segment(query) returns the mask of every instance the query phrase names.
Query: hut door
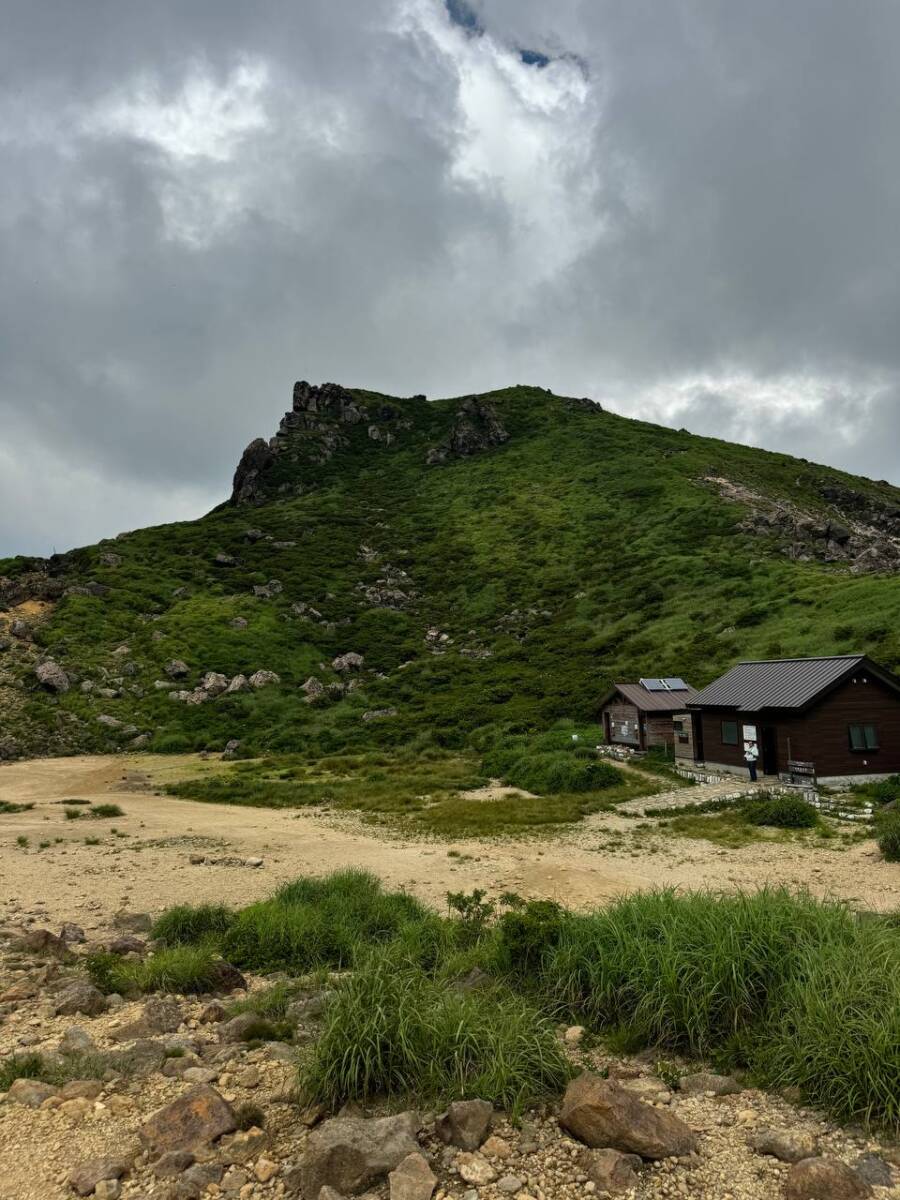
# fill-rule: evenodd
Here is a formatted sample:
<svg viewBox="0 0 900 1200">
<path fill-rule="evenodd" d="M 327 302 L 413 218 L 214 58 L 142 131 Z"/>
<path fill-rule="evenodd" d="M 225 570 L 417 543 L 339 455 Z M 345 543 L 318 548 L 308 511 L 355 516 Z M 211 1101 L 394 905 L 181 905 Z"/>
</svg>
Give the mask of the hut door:
<svg viewBox="0 0 900 1200">
<path fill-rule="evenodd" d="M 778 762 L 776 729 L 770 726 L 762 728 L 762 741 L 761 750 L 763 774 L 768 775 L 778 775 Z"/>
</svg>

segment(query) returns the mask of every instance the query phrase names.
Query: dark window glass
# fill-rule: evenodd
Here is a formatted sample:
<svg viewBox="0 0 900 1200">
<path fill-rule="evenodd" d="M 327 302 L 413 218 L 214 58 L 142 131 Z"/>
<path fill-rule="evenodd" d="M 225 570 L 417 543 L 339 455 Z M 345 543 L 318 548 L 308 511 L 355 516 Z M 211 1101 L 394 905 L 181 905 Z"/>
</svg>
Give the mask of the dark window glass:
<svg viewBox="0 0 900 1200">
<path fill-rule="evenodd" d="M 722 721 L 722 743 L 726 745 L 737 745 L 738 741 L 738 726 L 737 722 L 731 721 Z"/>
<path fill-rule="evenodd" d="M 851 749 L 855 751 L 876 750 L 878 746 L 877 728 L 870 724 L 854 724 L 849 726 L 849 740 Z"/>
</svg>

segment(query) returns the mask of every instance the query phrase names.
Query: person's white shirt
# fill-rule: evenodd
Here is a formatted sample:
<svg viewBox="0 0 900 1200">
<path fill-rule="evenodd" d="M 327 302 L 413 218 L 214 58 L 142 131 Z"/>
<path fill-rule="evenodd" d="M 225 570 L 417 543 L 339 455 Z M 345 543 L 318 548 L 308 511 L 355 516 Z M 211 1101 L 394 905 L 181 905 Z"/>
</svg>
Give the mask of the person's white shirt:
<svg viewBox="0 0 900 1200">
<path fill-rule="evenodd" d="M 749 762 L 758 760 L 759 754 L 756 744 L 750 744 L 745 748 L 744 755 L 745 761 Z"/>
</svg>

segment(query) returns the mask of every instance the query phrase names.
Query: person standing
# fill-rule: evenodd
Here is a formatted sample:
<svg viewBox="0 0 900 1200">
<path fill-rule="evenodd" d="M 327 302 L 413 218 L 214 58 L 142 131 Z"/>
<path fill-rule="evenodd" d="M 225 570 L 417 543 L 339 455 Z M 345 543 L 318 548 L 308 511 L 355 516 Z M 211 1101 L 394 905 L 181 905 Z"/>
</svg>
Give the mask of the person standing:
<svg viewBox="0 0 900 1200">
<path fill-rule="evenodd" d="M 744 757 L 748 767 L 750 782 L 757 782 L 757 763 L 759 755 L 757 745 L 755 741 L 749 741 L 745 743 Z"/>
</svg>

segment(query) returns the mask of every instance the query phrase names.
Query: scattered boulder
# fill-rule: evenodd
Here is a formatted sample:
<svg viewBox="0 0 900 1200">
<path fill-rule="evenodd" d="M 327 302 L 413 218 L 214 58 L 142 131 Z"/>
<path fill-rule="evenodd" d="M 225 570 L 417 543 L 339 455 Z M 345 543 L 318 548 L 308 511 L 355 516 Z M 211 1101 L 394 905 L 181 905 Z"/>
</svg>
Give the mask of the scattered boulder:
<svg viewBox="0 0 900 1200">
<path fill-rule="evenodd" d="M 306 695 L 307 702 L 311 702 L 322 696 L 325 692 L 325 688 L 321 681 L 311 675 L 300 688 Z"/>
<path fill-rule="evenodd" d="M 153 922 L 152 918 L 148 913 L 138 912 L 130 912 L 123 909 L 115 913 L 113 917 L 113 926 L 118 930 L 135 933 L 148 933 L 152 928 Z"/>
<path fill-rule="evenodd" d="M 13 1082 L 7 1092 L 7 1100 L 26 1107 L 38 1108 L 49 1098 L 58 1094 L 58 1088 L 35 1079 L 20 1078 Z"/>
<path fill-rule="evenodd" d="M 689 1096 L 694 1096 L 711 1094 L 715 1096 L 731 1095 L 740 1093 L 743 1089 L 740 1083 L 732 1077 L 706 1072 L 700 1072 L 681 1077 L 679 1088 L 682 1093 Z"/>
<path fill-rule="evenodd" d="M 497 1173 L 488 1161 L 479 1152 L 463 1152 L 457 1155 L 454 1165 L 463 1181 L 476 1187 L 485 1186 L 494 1182 L 497 1178 Z"/>
<path fill-rule="evenodd" d="M 848 1166 L 839 1160 L 826 1157 L 811 1157 L 794 1164 L 788 1173 L 784 1192 L 785 1200 L 865 1200 L 873 1195 L 872 1187 Z"/>
<path fill-rule="evenodd" d="M 150 1164 L 150 1171 L 157 1178 L 173 1178 L 181 1174 L 194 1164 L 196 1158 L 192 1152 L 183 1149 L 167 1151 Z"/>
<path fill-rule="evenodd" d="M 419 1127 L 419 1119 L 413 1112 L 406 1112 L 399 1115 L 368 1120 L 363 1118 L 334 1118 L 325 1122 L 310 1134 L 300 1172 L 302 1195 L 306 1197 L 318 1197 L 322 1188 L 328 1186 L 348 1195 L 355 1195 L 396 1169 L 409 1155 L 420 1153 L 415 1137 Z"/>
<path fill-rule="evenodd" d="M 87 941 L 84 929 L 80 926 L 72 922 L 65 922 L 62 926 L 59 936 L 62 940 L 68 944 L 83 943 Z"/>
<path fill-rule="evenodd" d="M 227 695 L 250 691 L 250 683 L 246 675 L 242 674 L 238 674 L 232 678 L 225 691 Z"/>
<path fill-rule="evenodd" d="M 221 1042 L 235 1044 L 244 1040 L 248 1032 L 258 1025 L 260 1019 L 257 1013 L 250 1012 L 244 1012 L 223 1023 L 220 1032 Z"/>
<path fill-rule="evenodd" d="M 70 685 L 70 680 L 63 668 L 53 660 L 49 659 L 35 666 L 35 675 L 43 687 L 50 691 L 60 694 L 68 692 Z"/>
<path fill-rule="evenodd" d="M 616 1149 L 652 1160 L 689 1154 L 696 1149 L 696 1138 L 690 1127 L 673 1113 L 644 1103 L 620 1084 L 585 1071 L 569 1084 L 563 1099 L 559 1120 L 561 1125 L 590 1147 Z"/>
<path fill-rule="evenodd" d="M 58 1044 L 57 1051 L 62 1054 L 91 1053 L 96 1049 L 94 1042 L 87 1030 L 74 1026 L 66 1030 Z"/>
<path fill-rule="evenodd" d="M 776 1129 L 764 1127 L 751 1134 L 748 1140 L 751 1147 L 758 1153 L 772 1156 L 785 1163 L 794 1163 L 817 1156 L 819 1151 L 818 1139 L 812 1134 L 799 1130 Z"/>
<path fill-rule="evenodd" d="M 106 996 L 86 980 L 77 980 L 72 983 L 59 995 L 55 1007 L 55 1015 L 72 1015 L 81 1014 L 89 1016 L 96 1016 L 106 1011 L 107 1007 Z"/>
<path fill-rule="evenodd" d="M 213 561 L 215 566 L 226 567 L 230 567 L 236 565 L 237 560 L 234 556 L 223 552 L 219 552 L 215 556 Z"/>
<path fill-rule="evenodd" d="M 134 935 L 126 934 L 110 940 L 106 945 L 106 952 L 122 956 L 129 954 L 143 955 L 146 950 L 146 942 Z"/>
<path fill-rule="evenodd" d="M 437 1179 L 424 1156 L 420 1153 L 411 1153 L 389 1174 L 390 1200 L 430 1200 L 437 1182 Z"/>
<path fill-rule="evenodd" d="M 141 1015 L 132 1022 L 109 1031 L 109 1035 L 112 1039 L 120 1042 L 144 1039 L 155 1034 L 171 1033 L 177 1031 L 182 1019 L 180 1011 L 176 1003 L 170 999 L 159 997 L 151 997 L 145 1004 Z"/>
<path fill-rule="evenodd" d="M 230 681 L 227 676 L 219 672 L 209 671 L 204 674 L 200 686 L 205 693 L 212 698 L 222 694 L 227 690 Z"/>
<path fill-rule="evenodd" d="M 142 1144 L 150 1152 L 158 1155 L 170 1150 L 192 1149 L 209 1144 L 222 1135 L 233 1131 L 236 1127 L 234 1112 L 229 1105 L 214 1088 L 201 1085 L 191 1090 L 155 1113 L 140 1127 L 139 1136 Z"/>
<path fill-rule="evenodd" d="M 280 684 L 281 680 L 280 676 L 275 672 L 268 670 L 259 670 L 249 677 L 249 685 L 256 690 L 272 685 Z"/>
<path fill-rule="evenodd" d="M 392 718 L 398 714 L 398 709 L 395 707 L 386 707 L 384 708 L 364 711 L 361 718 L 365 723 Z"/>
<path fill-rule="evenodd" d="M 20 938 L 18 944 L 19 948 L 29 953 L 48 954 L 63 960 L 71 958 L 71 953 L 65 941 L 48 930 L 44 929 L 30 930 Z"/>
<path fill-rule="evenodd" d="M 189 667 L 183 660 L 173 659 L 166 663 L 164 667 L 165 672 L 171 679 L 177 679 L 186 677 L 189 673 Z"/>
<path fill-rule="evenodd" d="M 636 1172 L 642 1165 L 642 1160 L 639 1155 L 623 1153 L 614 1149 L 595 1149 L 583 1151 L 578 1160 L 580 1168 L 601 1194 L 608 1193 L 614 1195 L 637 1187 L 638 1179 Z"/>
<path fill-rule="evenodd" d="M 85 1161 L 73 1170 L 68 1177 L 69 1186 L 80 1196 L 90 1196 L 103 1181 L 117 1181 L 129 1171 L 131 1164 L 125 1157 L 101 1157 Z"/>
<path fill-rule="evenodd" d="M 331 665 L 334 670 L 338 672 L 344 672 L 361 669 L 364 663 L 364 657 L 358 653 L 352 652 L 348 652 L 334 658 Z"/>
<path fill-rule="evenodd" d="M 218 1001 L 212 1001 L 200 1011 L 198 1019 L 201 1024 L 217 1024 L 225 1021 L 227 1015 L 227 1011 L 224 1005 Z"/>
<path fill-rule="evenodd" d="M 239 739 L 229 739 L 224 748 L 222 754 L 222 758 L 228 760 L 233 759 L 237 757 L 237 751 L 239 750 L 241 743 Z"/>
<path fill-rule="evenodd" d="M 860 1155 L 853 1165 L 853 1169 L 860 1178 L 870 1185 L 889 1188 L 893 1186 L 893 1172 L 889 1163 L 877 1153 L 867 1152 Z"/>
<path fill-rule="evenodd" d="M 476 1151 L 482 1144 L 489 1134 L 493 1116 L 493 1108 L 489 1102 L 477 1099 L 452 1102 L 445 1113 L 438 1117 L 435 1128 L 438 1137 L 446 1143 L 456 1146 L 465 1151 Z"/>
</svg>

